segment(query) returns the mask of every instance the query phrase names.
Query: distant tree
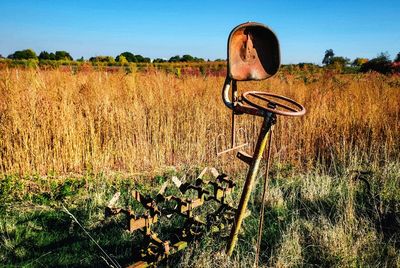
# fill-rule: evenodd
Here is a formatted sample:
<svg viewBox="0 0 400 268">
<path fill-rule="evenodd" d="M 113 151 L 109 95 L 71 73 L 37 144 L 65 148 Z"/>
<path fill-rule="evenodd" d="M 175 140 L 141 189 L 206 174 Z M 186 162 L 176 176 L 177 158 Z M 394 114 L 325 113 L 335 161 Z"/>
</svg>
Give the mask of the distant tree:
<svg viewBox="0 0 400 268">
<path fill-rule="evenodd" d="M 49 59 L 52 60 L 56 60 L 56 57 L 54 53 L 52 51 L 49 55 Z"/>
<path fill-rule="evenodd" d="M 118 58 L 118 62 L 122 65 L 127 65 L 128 63 L 127 59 L 122 55 L 120 55 L 116 58 Z"/>
<path fill-rule="evenodd" d="M 10 59 L 37 59 L 37 56 L 35 52 L 31 49 L 25 49 L 27 50 L 17 51 L 16 51 L 12 54 L 7 57 Z"/>
<path fill-rule="evenodd" d="M 396 73 L 400 74 L 400 51 L 395 58 L 393 63 L 391 67 L 392 67 L 392 72 L 395 73 Z"/>
<path fill-rule="evenodd" d="M 172 57 L 167 61 L 170 62 L 177 62 L 181 61 L 181 59 L 179 55 L 177 55 Z"/>
<path fill-rule="evenodd" d="M 56 51 L 55 54 L 55 59 L 58 60 L 70 60 L 72 61 L 73 59 L 69 53 L 65 51 Z"/>
<path fill-rule="evenodd" d="M 141 55 L 135 55 L 136 62 L 144 62 L 144 57 Z"/>
<path fill-rule="evenodd" d="M 331 60 L 334 56 L 335 55 L 333 51 L 333 49 L 329 49 L 325 51 L 325 55 L 322 61 L 323 64 L 327 65 L 331 64 Z"/>
<path fill-rule="evenodd" d="M 121 53 L 121 54 L 117 56 L 115 60 L 119 62 L 119 58 L 120 56 L 124 56 L 127 61 L 130 62 L 137 62 L 136 58 L 134 54 L 130 52 L 125 52 Z"/>
<path fill-rule="evenodd" d="M 151 62 L 151 59 L 147 57 L 143 57 L 142 55 L 134 55 L 134 60 L 133 62 L 143 63 L 146 62 Z"/>
<path fill-rule="evenodd" d="M 190 55 L 186 55 L 188 54 L 184 55 L 183 55 L 180 60 L 182 62 L 190 62 L 194 61 L 194 58 Z"/>
<path fill-rule="evenodd" d="M 394 62 L 397 62 L 395 63 L 400 62 L 400 51 L 396 56 L 394 60 Z"/>
<path fill-rule="evenodd" d="M 153 60 L 153 63 L 160 63 L 167 62 L 167 60 L 161 58 L 157 58 Z"/>
<path fill-rule="evenodd" d="M 344 57 L 338 56 L 334 57 L 333 56 L 330 60 L 330 64 L 328 65 L 327 66 L 341 72 L 342 71 L 344 70 L 345 66 L 349 64 L 350 63 L 350 59 Z"/>
<path fill-rule="evenodd" d="M 113 57 L 109 56 L 98 56 L 94 57 L 91 57 L 89 60 L 89 61 L 94 62 L 99 62 L 114 63 L 115 61 Z"/>
<path fill-rule="evenodd" d="M 348 64 L 349 64 L 350 60 L 350 59 L 344 57 L 338 56 L 336 57 L 332 57 L 330 60 L 330 64 L 335 65 L 342 66 L 342 67 Z"/>
<path fill-rule="evenodd" d="M 191 55 L 186 54 L 181 57 L 178 55 L 172 57 L 167 61 L 170 62 L 203 62 L 206 61 L 202 58 L 199 58 L 191 56 Z"/>
<path fill-rule="evenodd" d="M 39 58 L 41 60 L 49 60 L 50 58 L 50 54 L 46 51 L 42 51 L 39 55 L 38 59 Z"/>
<path fill-rule="evenodd" d="M 200 58 L 194 57 L 193 61 L 196 62 L 204 62 L 206 61 L 202 58 Z M 210 61 L 209 58 L 208 61 Z"/>
<path fill-rule="evenodd" d="M 0 59 L 4 59 L 4 58 L 0 53 Z"/>
<path fill-rule="evenodd" d="M 366 58 L 356 58 L 351 64 L 352 66 L 357 67 L 361 66 L 362 65 L 367 62 L 368 62 L 368 59 Z"/>
<path fill-rule="evenodd" d="M 372 71 L 381 72 L 379 73 L 387 74 L 391 72 L 392 63 L 390 60 L 390 56 L 386 53 L 380 53 L 377 57 L 372 59 L 365 63 L 361 66 L 360 71 L 365 72 Z"/>
<path fill-rule="evenodd" d="M 78 62 L 84 62 L 85 61 L 83 55 L 81 58 L 77 59 Z"/>
</svg>

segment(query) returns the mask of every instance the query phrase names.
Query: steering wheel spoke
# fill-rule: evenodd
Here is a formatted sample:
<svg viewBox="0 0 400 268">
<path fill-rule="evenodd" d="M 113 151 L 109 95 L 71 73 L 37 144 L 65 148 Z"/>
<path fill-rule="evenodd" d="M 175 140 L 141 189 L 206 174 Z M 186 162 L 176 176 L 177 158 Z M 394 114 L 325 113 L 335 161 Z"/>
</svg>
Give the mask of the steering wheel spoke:
<svg viewBox="0 0 400 268">
<path fill-rule="evenodd" d="M 280 115 L 289 116 L 300 116 L 305 114 L 305 109 L 302 105 L 291 99 L 280 95 L 265 92 L 255 91 L 250 91 L 242 94 L 242 100 L 249 105 L 256 108 Z M 251 101 L 251 97 L 266 102 L 261 104 L 252 100 Z M 287 103 L 293 105 L 291 106 L 282 103 L 281 101 L 287 102 Z M 269 104 L 274 104 L 275 108 L 270 107 Z M 275 101 L 275 99 L 278 100 L 280 101 Z"/>
</svg>

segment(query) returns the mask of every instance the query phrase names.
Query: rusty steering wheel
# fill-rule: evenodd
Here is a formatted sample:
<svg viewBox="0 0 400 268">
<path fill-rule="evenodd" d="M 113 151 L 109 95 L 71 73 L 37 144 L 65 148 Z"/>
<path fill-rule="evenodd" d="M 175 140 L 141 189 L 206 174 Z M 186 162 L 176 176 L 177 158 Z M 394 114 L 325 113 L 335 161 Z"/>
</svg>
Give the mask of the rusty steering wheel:
<svg viewBox="0 0 400 268">
<path fill-rule="evenodd" d="M 302 105 L 291 99 L 280 95 L 265 92 L 257 91 L 249 91 L 242 94 L 242 100 L 249 105 L 258 109 L 270 112 L 278 115 L 289 116 L 301 116 L 305 114 L 306 110 Z M 288 104 L 284 104 L 275 100 L 283 101 Z"/>
</svg>

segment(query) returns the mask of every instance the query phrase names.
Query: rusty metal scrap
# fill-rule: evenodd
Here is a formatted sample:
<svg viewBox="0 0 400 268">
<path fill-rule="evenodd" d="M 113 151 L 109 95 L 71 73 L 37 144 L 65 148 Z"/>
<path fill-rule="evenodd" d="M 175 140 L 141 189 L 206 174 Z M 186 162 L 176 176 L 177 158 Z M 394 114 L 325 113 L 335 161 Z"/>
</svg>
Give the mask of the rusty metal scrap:
<svg viewBox="0 0 400 268">
<path fill-rule="evenodd" d="M 127 220 L 126 230 L 130 232 L 140 231 L 144 236 L 144 240 L 140 251 L 136 252 L 133 257 L 136 261 L 131 267 L 146 267 L 154 264 L 187 247 L 188 242 L 197 238 L 204 234 L 208 230 L 220 230 L 232 223 L 235 210 L 228 201 L 228 197 L 232 192 L 236 184 L 226 174 L 218 174 L 215 169 L 206 167 L 196 179 L 194 183 L 183 183 L 174 176 L 172 180 L 181 194 L 186 194 L 190 192 L 197 197 L 192 198 L 180 197 L 173 195 L 163 195 L 167 187 L 165 183 L 158 194 L 153 198 L 142 194 L 137 191 L 132 191 L 131 196 L 145 209 L 145 213 L 138 215 L 130 209 L 120 208 L 116 206 L 120 194 L 116 193 L 109 203 L 105 210 L 106 217 L 111 217 L 120 214 L 125 215 Z M 163 241 L 154 230 L 160 219 L 164 217 L 170 217 L 173 215 L 180 215 L 184 220 L 183 227 L 174 233 L 176 238 L 174 241 L 167 240 Z M 209 202 L 216 204 L 218 208 L 214 211 L 205 215 L 205 220 L 201 220 L 196 210 Z M 201 177 L 208 171 L 216 178 L 212 180 L 205 180 Z"/>
</svg>

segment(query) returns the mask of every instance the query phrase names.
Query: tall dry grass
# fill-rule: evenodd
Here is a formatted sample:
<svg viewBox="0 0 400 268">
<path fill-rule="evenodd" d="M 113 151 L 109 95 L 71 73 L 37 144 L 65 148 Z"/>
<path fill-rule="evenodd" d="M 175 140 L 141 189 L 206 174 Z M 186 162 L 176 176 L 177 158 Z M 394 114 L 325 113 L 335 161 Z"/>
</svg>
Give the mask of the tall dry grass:
<svg viewBox="0 0 400 268">
<path fill-rule="evenodd" d="M 180 77 L 162 72 L 140 73 L 109 73 L 98 71 L 82 72 L 75 74 L 58 70 L 36 70 L 4 69 L 0 71 L 0 172 L 26 174 L 55 172 L 59 174 L 89 171 L 108 171 L 141 172 L 172 165 L 214 165 L 226 170 L 241 168 L 239 161 L 232 162 L 233 156 L 216 157 L 214 138 L 221 133 L 226 133 L 229 139 L 230 113 L 221 100 L 221 88 L 224 77 L 206 77 L 186 76 Z M 375 74 L 357 75 L 333 75 L 329 73 L 309 74 L 279 75 L 263 82 L 239 83 L 239 90 L 264 90 L 288 96 L 303 104 L 307 110 L 306 115 L 300 118 L 279 117 L 275 128 L 274 155 L 276 161 L 287 162 L 305 168 L 318 164 L 327 169 L 337 170 L 350 165 L 380 165 L 386 161 L 399 160 L 400 152 L 400 83 L 398 77 L 387 77 Z M 243 114 L 238 120 L 240 126 L 246 129 L 252 141 L 257 136 L 260 119 Z"/>
</svg>

